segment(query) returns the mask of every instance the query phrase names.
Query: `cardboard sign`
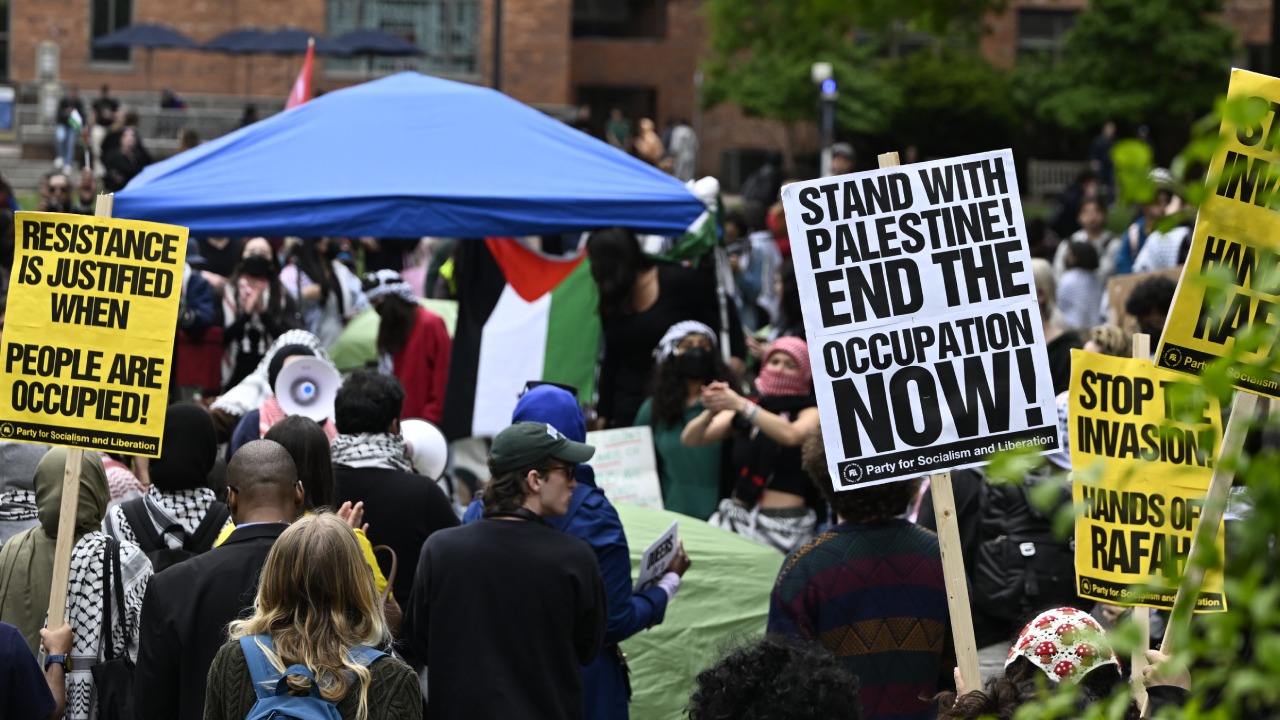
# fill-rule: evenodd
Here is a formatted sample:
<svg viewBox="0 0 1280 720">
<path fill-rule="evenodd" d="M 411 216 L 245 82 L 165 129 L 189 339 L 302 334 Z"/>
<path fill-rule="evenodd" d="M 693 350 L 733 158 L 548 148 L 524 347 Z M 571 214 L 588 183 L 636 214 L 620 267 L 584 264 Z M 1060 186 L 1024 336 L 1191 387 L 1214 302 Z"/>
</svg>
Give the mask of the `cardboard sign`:
<svg viewBox="0 0 1280 720">
<path fill-rule="evenodd" d="M 648 546 L 641 558 L 638 577 L 634 588 L 636 592 L 646 589 L 656 583 L 663 575 L 669 567 L 679 545 L 678 528 L 678 521 L 673 521 L 670 527 Z"/>
<path fill-rule="evenodd" d="M 830 471 L 837 491 L 984 464 L 989 454 L 1014 447 L 1046 452 L 1057 448 L 1054 399 L 1011 152 L 1006 150 L 791 184 L 783 195 Z"/>
<path fill-rule="evenodd" d="M 1280 79 L 1236 69 L 1232 71 L 1227 102 L 1244 99 L 1257 110 L 1257 122 L 1241 127 L 1224 118 L 1220 131 L 1222 143 L 1210 164 L 1210 191 L 1201 205 L 1186 264 L 1157 354 L 1158 366 L 1187 373 L 1199 373 L 1207 363 L 1222 357 L 1236 357 L 1231 371 L 1235 387 L 1270 397 L 1280 397 L 1280 265 L 1280 244 L 1275 239 L 1280 230 L 1280 198 L 1276 181 L 1280 174 L 1280 127 L 1274 103 L 1280 102 Z"/>
<path fill-rule="evenodd" d="M 154 457 L 160 453 L 187 244 L 186 227 L 68 214 L 19 212 L 15 216 L 15 257 L 9 292 L 0 381 L 0 438 Z"/>
<path fill-rule="evenodd" d="M 605 491 L 611 502 L 631 504 L 657 509 L 664 509 L 651 430 L 648 426 L 642 426 L 587 432 L 586 442 L 597 449 L 589 464 L 594 468 L 596 484 Z"/>
<path fill-rule="evenodd" d="M 1189 381 L 1184 376 L 1155 368 L 1148 359 L 1117 358 L 1073 349 L 1070 397 L 1070 432 L 1074 500 L 1077 513 L 1075 537 L 1077 582 L 1080 596 L 1118 605 L 1140 605 L 1171 610 L 1182 578 L 1221 443 L 1221 412 L 1216 398 L 1197 410 L 1185 407 L 1185 400 L 1171 387 Z M 1201 613 L 1227 609 L 1221 569 L 1208 573 L 1196 606 Z M 1217 549 L 1223 553 L 1222 533 L 1218 533 Z"/>
</svg>

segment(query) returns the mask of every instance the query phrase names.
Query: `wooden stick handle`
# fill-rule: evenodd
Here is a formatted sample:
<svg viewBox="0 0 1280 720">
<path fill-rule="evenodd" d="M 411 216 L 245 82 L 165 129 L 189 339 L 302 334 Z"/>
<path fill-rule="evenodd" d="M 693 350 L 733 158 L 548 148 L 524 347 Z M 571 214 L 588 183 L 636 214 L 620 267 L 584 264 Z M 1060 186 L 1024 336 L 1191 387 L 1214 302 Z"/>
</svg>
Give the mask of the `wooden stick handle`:
<svg viewBox="0 0 1280 720">
<path fill-rule="evenodd" d="M 1193 536 L 1186 565 L 1160 649 L 1161 654 L 1169 655 L 1175 652 L 1175 636 L 1188 630 L 1191 617 L 1203 583 L 1205 569 L 1198 560 L 1201 548 L 1215 543 L 1227 504 L 1235 470 L 1229 469 L 1226 460 L 1240 457 L 1249 423 L 1256 411 L 1258 396 L 1248 392 L 1237 390 L 1235 395 L 1230 415 L 1225 429 L 1221 450 L 1215 462 L 1213 473 L 1195 535 Z"/>
<path fill-rule="evenodd" d="M 61 627 L 64 622 L 71 560 L 71 552 L 74 544 L 83 451 L 79 449 L 68 449 L 64 469 L 63 488 L 54 558 L 53 575 L 48 611 L 48 628 L 55 629 Z"/>
<path fill-rule="evenodd" d="M 65 620 L 65 615 L 72 550 L 74 546 L 83 450 L 73 448 L 68 450 L 64 467 L 63 489 L 53 565 L 52 584 L 50 590 L 47 627 L 54 629 L 60 628 Z M 110 217 L 113 206 L 113 194 L 99 194 L 94 213 L 100 217 Z"/>
<path fill-rule="evenodd" d="M 971 690 L 982 689 L 982 684 L 965 570 L 950 472 L 930 476 L 930 482 L 950 617 L 959 670 L 964 684 Z"/>
</svg>

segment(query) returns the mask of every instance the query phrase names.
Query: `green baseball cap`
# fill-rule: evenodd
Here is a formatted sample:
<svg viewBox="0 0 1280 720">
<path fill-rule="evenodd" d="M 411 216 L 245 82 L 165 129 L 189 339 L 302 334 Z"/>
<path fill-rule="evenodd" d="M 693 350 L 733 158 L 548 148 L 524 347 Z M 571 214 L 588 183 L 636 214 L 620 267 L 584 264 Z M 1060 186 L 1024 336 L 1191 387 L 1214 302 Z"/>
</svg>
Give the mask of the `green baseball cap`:
<svg viewBox="0 0 1280 720">
<path fill-rule="evenodd" d="M 595 452 L 594 446 L 573 441 L 548 424 L 536 422 L 518 422 L 501 431 L 492 441 L 489 460 L 490 469 L 495 475 L 531 469 L 544 460 L 553 459 L 575 464 L 589 461 Z"/>
</svg>

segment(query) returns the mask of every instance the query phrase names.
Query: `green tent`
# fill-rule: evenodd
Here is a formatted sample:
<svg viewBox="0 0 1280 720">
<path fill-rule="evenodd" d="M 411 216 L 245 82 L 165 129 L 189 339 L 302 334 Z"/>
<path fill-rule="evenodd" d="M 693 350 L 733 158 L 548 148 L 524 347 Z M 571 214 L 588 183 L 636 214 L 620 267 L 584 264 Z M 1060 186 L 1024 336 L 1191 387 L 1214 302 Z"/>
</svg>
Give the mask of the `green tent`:
<svg viewBox="0 0 1280 720">
<path fill-rule="evenodd" d="M 679 520 L 679 535 L 693 563 L 683 578 L 682 587 L 668 609 L 664 622 L 621 643 L 631 669 L 632 701 L 629 712 L 633 720 L 671 720 L 682 717 L 697 673 L 718 658 L 720 647 L 730 640 L 764 633 L 770 593 L 784 558 L 777 550 L 713 526 L 701 520 L 673 512 L 620 504 L 616 506 L 627 535 L 635 578 L 643 551 L 675 520 Z"/>
<path fill-rule="evenodd" d="M 350 321 L 328 351 L 335 366 L 342 372 L 349 372 L 377 362 L 376 342 L 379 325 L 379 317 L 375 311 L 369 309 L 359 314 Z M 420 299 L 419 304 L 441 316 L 451 337 L 453 336 L 458 312 L 458 303 L 453 300 Z"/>
</svg>

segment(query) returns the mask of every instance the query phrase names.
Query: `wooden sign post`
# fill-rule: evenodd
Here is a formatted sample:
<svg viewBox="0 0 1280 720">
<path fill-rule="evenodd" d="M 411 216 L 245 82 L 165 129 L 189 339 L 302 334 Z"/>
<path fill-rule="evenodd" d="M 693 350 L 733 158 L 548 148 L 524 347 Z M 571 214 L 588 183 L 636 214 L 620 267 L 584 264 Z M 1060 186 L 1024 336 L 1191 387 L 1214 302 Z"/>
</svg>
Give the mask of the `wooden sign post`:
<svg viewBox="0 0 1280 720">
<path fill-rule="evenodd" d="M 959 671 L 963 682 L 969 690 L 981 690 L 982 684 L 965 570 L 950 472 L 930 475 L 930 484 L 940 547 L 949 612 Z M 879 168 L 900 166 L 899 153 L 889 152 L 878 156 Z"/>
<path fill-rule="evenodd" d="M 1188 631 L 1191 618 L 1203 584 L 1205 569 L 1199 558 L 1202 549 L 1215 545 L 1228 501 L 1235 470 L 1228 467 L 1228 460 L 1238 458 L 1242 451 L 1249 423 L 1256 414 L 1258 395 L 1237 389 L 1223 436 L 1222 448 L 1214 465 L 1212 476 L 1196 532 L 1193 537 L 1183 576 L 1160 648 L 1161 654 L 1172 655 L 1176 648 L 1176 637 Z"/>
<path fill-rule="evenodd" d="M 51 590 L 49 600 L 47 628 L 59 629 L 64 622 L 72 551 L 74 543 L 83 450 L 78 448 L 72 448 L 67 451 L 64 473 L 62 498 L 55 549 Z M 114 195 L 101 193 L 96 200 L 95 215 L 101 217 L 111 217 Z"/>
</svg>

